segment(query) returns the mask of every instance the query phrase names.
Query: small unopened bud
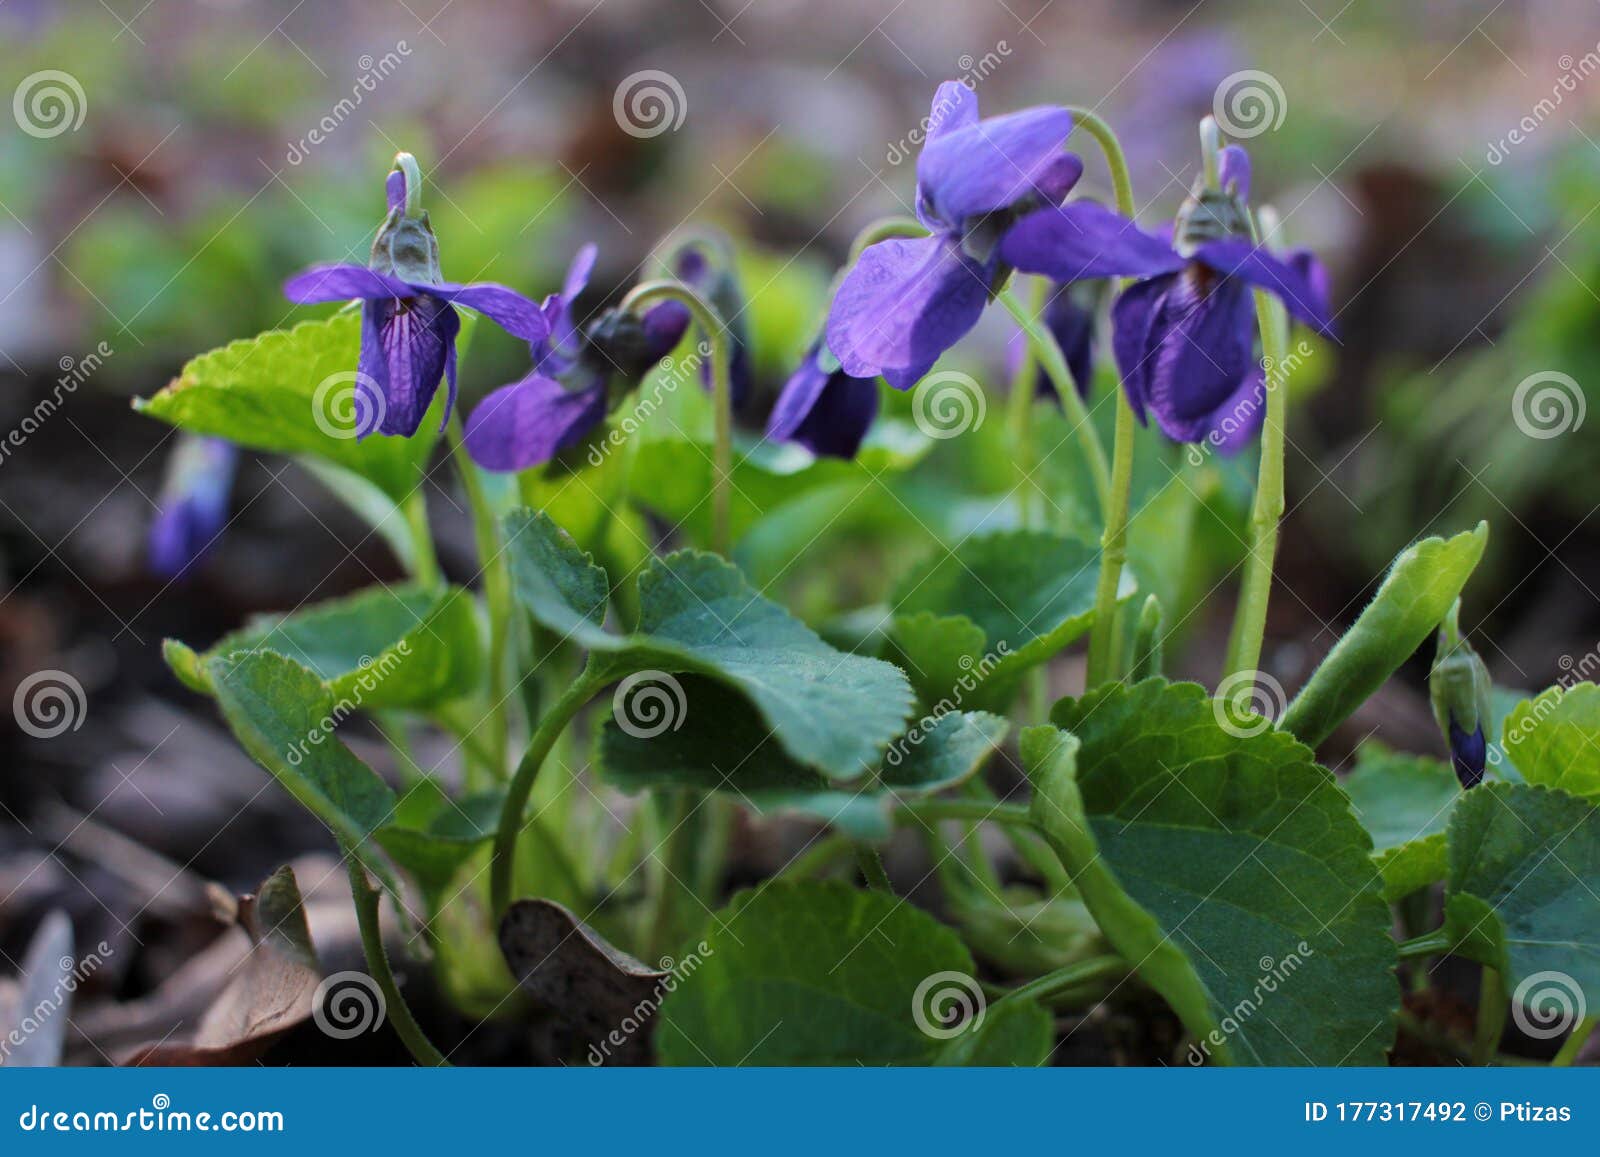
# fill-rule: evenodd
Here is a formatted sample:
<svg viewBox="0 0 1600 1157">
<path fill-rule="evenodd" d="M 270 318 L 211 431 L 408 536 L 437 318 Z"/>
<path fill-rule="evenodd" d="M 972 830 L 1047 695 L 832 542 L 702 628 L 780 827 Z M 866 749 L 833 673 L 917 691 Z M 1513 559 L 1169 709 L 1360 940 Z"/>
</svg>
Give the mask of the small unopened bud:
<svg viewBox="0 0 1600 1157">
<path fill-rule="evenodd" d="M 1482 781 L 1487 757 L 1486 727 L 1490 717 L 1490 677 L 1482 659 L 1461 635 L 1458 623 L 1459 603 L 1457 599 L 1439 630 L 1436 654 L 1429 681 L 1431 705 L 1438 725 L 1449 745 L 1453 764 L 1462 788 L 1472 788 Z"/>
</svg>

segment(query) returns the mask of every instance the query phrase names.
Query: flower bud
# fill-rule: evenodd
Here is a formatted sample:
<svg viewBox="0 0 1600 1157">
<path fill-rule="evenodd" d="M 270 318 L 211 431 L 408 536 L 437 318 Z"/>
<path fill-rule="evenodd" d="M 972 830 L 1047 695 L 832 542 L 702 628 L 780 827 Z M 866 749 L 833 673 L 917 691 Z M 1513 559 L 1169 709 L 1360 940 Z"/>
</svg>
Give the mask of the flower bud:
<svg viewBox="0 0 1600 1157">
<path fill-rule="evenodd" d="M 1471 788 L 1482 781 L 1487 757 L 1486 725 L 1490 717 L 1490 678 L 1483 660 L 1461 636 L 1458 624 L 1459 604 L 1458 599 L 1439 629 L 1436 654 L 1429 681 L 1431 703 L 1436 720 L 1449 745 L 1455 771 L 1463 788 Z"/>
</svg>

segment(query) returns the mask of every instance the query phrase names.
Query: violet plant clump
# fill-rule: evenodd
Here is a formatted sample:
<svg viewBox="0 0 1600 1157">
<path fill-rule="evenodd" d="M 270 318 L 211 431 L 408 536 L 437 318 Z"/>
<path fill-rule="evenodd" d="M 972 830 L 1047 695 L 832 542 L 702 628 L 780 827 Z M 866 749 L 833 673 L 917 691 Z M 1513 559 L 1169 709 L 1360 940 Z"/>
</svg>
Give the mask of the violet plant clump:
<svg viewBox="0 0 1600 1157">
<path fill-rule="evenodd" d="M 1520 979 L 1558 969 L 1600 1007 L 1600 900 L 1571 882 L 1600 869 L 1600 717 L 1571 689 L 1526 700 L 1497 690 L 1458 624 L 1459 600 L 1488 543 L 1486 525 L 1414 542 L 1397 557 L 1369 603 L 1286 704 L 1267 712 L 1277 680 L 1259 668 L 1283 502 L 1284 443 L 1296 365 L 1284 357 L 1291 318 L 1327 342 L 1334 323 L 1327 276 L 1311 254 L 1284 249 L 1253 206 L 1246 154 L 1203 123 L 1199 176 L 1169 230 L 1140 224 L 1118 136 L 1090 111 L 1048 105 L 981 119 L 975 93 L 955 81 L 938 87 L 916 173 L 915 215 L 869 225 L 827 289 L 780 319 L 799 340 L 774 350 L 769 300 L 741 292 L 740 246 L 701 234 L 662 242 L 646 278 L 609 305 L 595 292 L 598 249 L 577 237 L 563 284 L 537 304 L 514 288 L 444 282 L 415 159 L 399 155 L 369 263 L 317 266 L 288 282 L 293 301 L 360 305 L 199 358 L 141 410 L 183 429 L 216 468 L 176 470 L 156 539 L 166 566 L 192 558 L 214 521 L 234 445 L 298 455 L 390 543 L 408 579 L 250 625 L 203 650 L 169 639 L 166 658 L 185 684 L 212 698 L 245 749 L 327 825 L 349 863 L 368 961 L 402 1037 L 420 1063 L 444 1063 L 399 988 L 376 918 L 387 896 L 444 990 L 469 1017 L 527 1013 L 519 988 L 570 1035 L 570 1056 L 614 1056 L 592 1037 L 594 1010 L 563 1005 L 530 928 L 601 944 L 624 985 L 662 956 L 701 961 L 647 1017 L 648 1047 L 622 1051 L 668 1063 L 873 1063 L 1045 1064 L 1055 1049 L 1055 1013 L 1109 1001 L 1166 1002 L 1200 1061 L 1222 1064 L 1382 1064 L 1404 1019 L 1397 973 L 1426 986 L 1429 958 L 1454 953 L 1485 969 L 1484 1038 Z M 1206 575 L 1189 529 L 1217 465 L 1176 449 L 1196 442 L 1260 455 L 1250 510 L 1236 509 L 1240 595 L 1213 689 L 1167 678 L 1163 662 L 1222 574 Z M 972 369 L 982 356 L 957 347 L 996 300 L 1019 326 L 1006 422 L 951 438 L 903 420 L 943 357 Z M 1411 760 L 1367 745 L 1348 781 L 1330 774 L 1316 753 L 1437 632 L 1431 686 L 1440 750 Z M 486 315 L 529 348 L 529 372 L 453 417 L 463 316 Z M 418 492 L 442 430 L 472 524 L 476 563 L 445 575 Z M 813 824 L 808 850 L 732 896 L 734 831 L 749 841 L 780 812 Z M 939 915 L 905 902 L 878 852 L 896 832 L 922 845 L 944 900 Z M 987 1011 L 946 1032 L 921 1006 L 931 978 L 955 976 Z M 385 778 L 333 734 L 350 713 L 370 714 L 397 753 Z M 1507 877 L 1559 832 L 1565 859 L 1533 870 L 1548 904 L 1506 900 Z M 313 398 L 344 380 L 362 417 L 352 437 L 319 421 Z M 1077 133 L 1105 158 L 1114 207 L 1083 197 Z M 1045 670 L 1086 638 L 1083 682 L 1052 704 Z M 407 735 L 426 727 L 452 738 L 449 759 L 418 766 Z M 781 993 L 827 994 L 828 1025 L 795 1016 Z M 1268 959 L 1286 977 L 1256 1013 L 1242 1014 Z M 1004 366 L 968 374 L 981 408 Z M 1556 1060 L 1570 1062 L 1593 1023 L 1580 1019 Z M 1176 482 L 1154 496 L 1137 478 L 1148 470 Z M 906 559 L 901 531 L 918 532 L 925 557 Z M 423 420 L 445 384 L 439 427 Z M 1004 759 L 1021 774 L 986 777 Z"/>
</svg>

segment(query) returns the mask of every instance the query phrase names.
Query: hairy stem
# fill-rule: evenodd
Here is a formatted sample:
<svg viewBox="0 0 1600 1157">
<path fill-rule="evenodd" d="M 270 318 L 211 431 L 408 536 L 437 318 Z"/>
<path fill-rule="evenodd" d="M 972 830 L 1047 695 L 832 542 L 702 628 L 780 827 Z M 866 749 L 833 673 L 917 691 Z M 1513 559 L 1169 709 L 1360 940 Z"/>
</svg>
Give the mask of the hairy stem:
<svg viewBox="0 0 1600 1157">
<path fill-rule="evenodd" d="M 430 1067 L 449 1066 L 449 1061 L 431 1042 L 414 1019 L 394 977 L 382 939 L 379 915 L 381 891 L 371 883 L 365 870 L 354 857 L 350 857 L 347 864 L 363 950 L 369 972 L 383 994 L 388 1020 L 418 1063 Z"/>
</svg>

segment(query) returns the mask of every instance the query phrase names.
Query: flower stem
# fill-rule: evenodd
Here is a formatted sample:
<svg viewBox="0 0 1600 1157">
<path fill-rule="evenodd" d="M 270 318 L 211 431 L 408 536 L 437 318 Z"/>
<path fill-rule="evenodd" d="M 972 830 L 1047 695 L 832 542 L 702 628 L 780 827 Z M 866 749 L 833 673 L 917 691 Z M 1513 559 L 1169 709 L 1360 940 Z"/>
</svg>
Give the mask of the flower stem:
<svg viewBox="0 0 1600 1157">
<path fill-rule="evenodd" d="M 425 587 L 434 588 L 441 586 L 443 580 L 431 533 L 423 491 L 419 488 L 404 501 L 403 508 L 412 541 L 411 570 L 414 578 Z"/>
<path fill-rule="evenodd" d="M 347 864 L 363 950 L 369 971 L 383 994 L 388 1021 L 419 1064 L 432 1067 L 449 1066 L 449 1061 L 431 1042 L 414 1019 L 394 977 L 382 939 L 379 915 L 381 891 L 372 885 L 360 863 L 352 855 Z"/>
<path fill-rule="evenodd" d="M 1250 520 L 1251 541 L 1230 639 L 1225 674 L 1258 671 L 1263 642 L 1280 522 L 1285 509 L 1284 466 L 1288 397 L 1287 380 L 1288 322 L 1280 304 L 1265 290 L 1254 290 L 1257 317 L 1262 339 L 1266 402 L 1257 485 Z"/>
<path fill-rule="evenodd" d="M 1508 1005 L 1508 999 L 1502 976 L 1498 970 L 1484 967 L 1481 974 L 1479 1002 L 1472 1053 L 1473 1064 L 1488 1065 L 1495 1057 L 1504 1028 Z"/>
<path fill-rule="evenodd" d="M 422 180 L 419 164 L 413 154 L 403 151 L 396 154 L 392 168 L 404 174 L 406 187 L 405 213 L 409 217 L 417 217 L 421 211 L 421 202 Z"/>
<path fill-rule="evenodd" d="M 1057 992 L 1088 982 L 1126 974 L 1130 970 L 1128 963 L 1120 956 L 1107 954 L 1090 958 L 1063 966 L 1009 991 L 990 1007 L 991 1013 L 1007 1002 L 1019 1003 L 1031 1000 L 1042 1000 Z"/>
<path fill-rule="evenodd" d="M 858 865 L 870 889 L 893 895 L 893 889 L 890 879 L 886 871 L 881 855 L 876 848 L 860 845 L 857 849 Z"/>
<path fill-rule="evenodd" d="M 1577 1024 L 1550 1063 L 1552 1067 L 1566 1067 L 1572 1065 L 1598 1023 L 1600 1023 L 1600 1017 L 1588 1016 Z"/>
<path fill-rule="evenodd" d="M 1091 474 L 1103 517 L 1109 517 L 1112 498 L 1112 474 L 1099 438 L 1082 399 L 1073 385 L 1073 380 L 1059 345 L 1035 314 L 1020 302 L 1012 291 L 1007 288 L 996 297 L 1023 331 L 1033 355 L 1051 378 L 1065 385 L 1057 391 L 1070 426 L 1077 435 Z M 1011 417 L 1020 427 L 1027 424 L 1028 408 L 1013 401 Z"/>
<path fill-rule="evenodd" d="M 1096 593 L 1096 612 L 1091 628 L 1087 665 L 1086 687 L 1117 677 L 1115 635 L 1118 590 L 1126 557 L 1136 419 L 1125 392 L 1119 389 L 1117 393 L 1110 485 L 1101 544 L 1101 561 Z M 1118 211 L 1130 220 L 1137 214 L 1126 159 L 1116 135 L 1106 122 L 1088 110 L 1071 108 L 1077 126 L 1091 135 L 1103 151 L 1109 170 Z"/>
<path fill-rule="evenodd" d="M 472 517 L 475 545 L 481 571 L 489 624 L 489 710 L 493 722 L 491 744 L 494 777 L 498 781 L 505 776 L 509 762 L 510 726 L 507 705 L 510 695 L 506 688 L 507 672 L 507 647 L 514 628 L 511 583 L 507 560 L 500 544 L 498 526 L 475 465 L 465 448 L 459 416 L 452 413 L 447 431 L 451 452 L 462 480 Z"/>
<path fill-rule="evenodd" d="M 929 230 L 913 217 L 893 216 L 880 219 L 864 227 L 853 240 L 845 265 L 846 269 L 854 265 L 866 248 L 881 241 L 890 239 L 923 237 L 928 235 Z"/>
<path fill-rule="evenodd" d="M 728 328 L 714 307 L 690 287 L 676 280 L 662 279 L 641 283 L 628 293 L 620 305 L 623 310 L 638 313 L 661 300 L 677 300 L 687 307 L 709 344 L 712 364 L 712 390 L 714 410 L 713 549 L 725 557 L 730 548 L 730 529 L 732 453 L 732 415 L 731 346 Z"/>
<path fill-rule="evenodd" d="M 539 770 L 561 733 L 602 684 L 602 679 L 590 675 L 587 670 L 571 683 L 540 720 L 531 737 L 527 748 L 508 786 L 493 849 L 491 871 L 491 911 L 497 919 L 510 904 L 514 873 L 516 844 L 523 826 L 523 816 Z"/>
</svg>

